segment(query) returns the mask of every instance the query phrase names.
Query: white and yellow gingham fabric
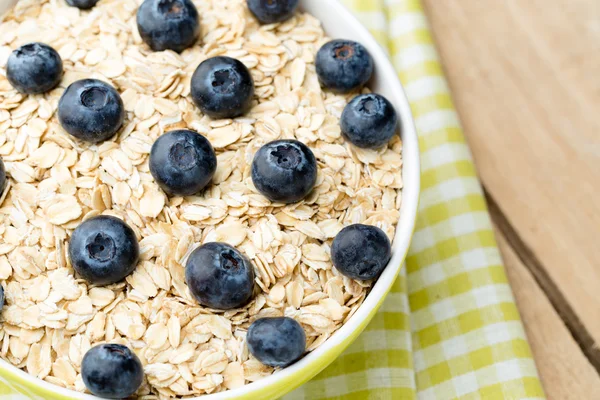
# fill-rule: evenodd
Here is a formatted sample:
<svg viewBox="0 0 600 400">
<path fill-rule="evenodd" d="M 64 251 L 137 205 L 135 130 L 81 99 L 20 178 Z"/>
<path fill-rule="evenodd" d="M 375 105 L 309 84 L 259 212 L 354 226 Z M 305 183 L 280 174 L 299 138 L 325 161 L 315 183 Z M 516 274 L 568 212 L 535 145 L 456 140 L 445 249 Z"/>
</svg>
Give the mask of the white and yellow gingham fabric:
<svg viewBox="0 0 600 400">
<path fill-rule="evenodd" d="M 313 380 L 287 396 L 284 400 L 409 399 L 437 400 L 458 399 L 504 400 L 543 399 L 544 394 L 496 244 L 481 187 L 448 90 L 420 0 L 343 0 L 383 45 L 388 48 L 410 101 L 419 135 L 422 157 L 422 191 L 418 221 L 407 264 L 382 308 L 360 338 L 335 362 Z"/>
</svg>

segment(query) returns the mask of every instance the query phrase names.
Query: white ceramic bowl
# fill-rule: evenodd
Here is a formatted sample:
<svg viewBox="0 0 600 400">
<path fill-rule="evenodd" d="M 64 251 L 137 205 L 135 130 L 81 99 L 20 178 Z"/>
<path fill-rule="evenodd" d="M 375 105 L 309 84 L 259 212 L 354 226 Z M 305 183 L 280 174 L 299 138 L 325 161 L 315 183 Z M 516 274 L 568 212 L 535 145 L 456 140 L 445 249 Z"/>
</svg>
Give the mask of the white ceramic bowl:
<svg viewBox="0 0 600 400">
<path fill-rule="evenodd" d="M 350 39 L 362 43 L 369 51 L 374 58 L 376 67 L 374 79 L 370 85 L 372 91 L 382 94 L 392 102 L 400 116 L 403 145 L 403 178 L 404 182 L 403 199 L 400 211 L 400 218 L 393 244 L 393 256 L 389 264 L 357 312 L 334 334 L 325 343 L 298 362 L 266 378 L 234 390 L 198 397 L 202 400 L 246 399 L 250 400 L 267 399 L 275 399 L 291 391 L 313 377 L 334 361 L 356 338 L 363 330 L 375 314 L 398 276 L 409 247 L 415 224 L 420 186 L 420 171 L 418 141 L 408 101 L 394 69 L 386 53 L 370 34 L 350 12 L 336 0 L 301 0 L 302 9 L 320 19 L 329 37 Z M 53 385 L 29 375 L 6 362 L 0 360 L 0 385 L 5 384 L 14 389 L 14 394 L 21 393 L 32 399 L 98 399 L 93 396 L 85 395 Z M 0 14 L 17 2 L 13 0 L 0 0 Z"/>
</svg>

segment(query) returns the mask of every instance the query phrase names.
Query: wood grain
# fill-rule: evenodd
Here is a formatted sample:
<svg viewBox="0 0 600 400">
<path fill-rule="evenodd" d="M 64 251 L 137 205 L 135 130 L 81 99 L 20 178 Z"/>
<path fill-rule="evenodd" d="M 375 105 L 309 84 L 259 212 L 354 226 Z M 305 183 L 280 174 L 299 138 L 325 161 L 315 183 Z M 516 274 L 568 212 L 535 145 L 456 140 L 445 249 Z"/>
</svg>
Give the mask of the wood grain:
<svg viewBox="0 0 600 400">
<path fill-rule="evenodd" d="M 581 350 L 531 274 L 518 257 L 501 233 L 497 230 L 498 243 L 506 265 L 507 271 L 535 358 L 536 358 L 542 382 L 549 400 L 577 400 L 590 399 L 593 393 L 597 393 L 600 387 L 600 378 Z"/>
<path fill-rule="evenodd" d="M 536 277 L 564 319 L 595 367 L 600 368 L 600 264 L 600 129 L 600 1 L 594 0 L 519 0 L 488 1 L 473 0 L 424 0 L 457 106 L 484 185 L 529 254 Z"/>
</svg>

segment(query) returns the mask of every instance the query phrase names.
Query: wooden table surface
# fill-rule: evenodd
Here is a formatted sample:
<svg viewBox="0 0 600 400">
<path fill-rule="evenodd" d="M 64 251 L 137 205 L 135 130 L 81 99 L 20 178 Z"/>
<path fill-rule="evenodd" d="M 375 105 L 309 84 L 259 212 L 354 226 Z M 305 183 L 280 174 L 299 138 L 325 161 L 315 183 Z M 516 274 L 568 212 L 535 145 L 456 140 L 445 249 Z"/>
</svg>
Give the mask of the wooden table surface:
<svg viewBox="0 0 600 400">
<path fill-rule="evenodd" d="M 548 397 L 557 400 L 600 399 L 600 44 L 600 0 L 424 0 L 454 98 L 484 186 L 509 275 Z"/>
</svg>

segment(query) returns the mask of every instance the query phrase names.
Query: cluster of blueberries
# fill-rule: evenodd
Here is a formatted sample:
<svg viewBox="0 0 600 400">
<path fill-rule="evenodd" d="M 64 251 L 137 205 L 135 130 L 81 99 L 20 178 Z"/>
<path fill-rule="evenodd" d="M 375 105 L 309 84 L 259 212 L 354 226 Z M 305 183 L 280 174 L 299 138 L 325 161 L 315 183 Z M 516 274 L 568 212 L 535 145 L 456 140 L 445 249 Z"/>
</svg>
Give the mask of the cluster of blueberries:
<svg viewBox="0 0 600 400">
<path fill-rule="evenodd" d="M 75 271 L 92 285 L 108 285 L 120 281 L 133 272 L 139 259 L 139 245 L 134 231 L 122 220 L 111 216 L 98 216 L 85 221 L 74 230 L 69 243 L 69 258 Z M 213 242 L 201 246 L 190 255 L 185 267 L 186 283 L 199 304 L 213 309 L 226 310 L 242 307 L 250 301 L 254 292 L 255 271 L 246 256 L 229 244 Z M 191 130 L 174 130 L 159 137 L 152 146 L 149 163 L 150 171 L 157 183 L 168 195 L 187 196 L 199 193 L 209 184 L 216 170 L 217 160 L 213 147 L 205 137 Z M 257 151 L 252 164 L 251 176 L 256 189 L 275 203 L 293 203 L 304 199 L 313 189 L 317 179 L 317 161 L 312 151 L 304 144 L 295 140 L 278 140 L 266 144 Z M 115 88 L 100 80 L 84 79 L 68 85 L 58 104 L 58 119 L 65 131 L 82 142 L 99 143 L 113 137 L 123 125 L 125 114 L 123 102 Z M 230 57 L 212 57 L 201 63 L 191 78 L 191 95 L 194 102 L 203 113 L 213 118 L 235 118 L 247 112 L 252 106 L 254 83 L 251 73 L 243 63 Z M 180 52 L 196 43 L 200 32 L 198 11 L 190 0 L 145 0 L 136 12 L 139 35 L 154 51 L 171 50 Z M 95 395 L 108 398 L 122 398 L 133 394 L 143 382 L 143 369 L 140 360 L 129 348 L 116 344 L 103 344 L 90 349 L 82 360 L 82 376 L 87 388 Z M 331 250 L 332 263 L 343 275 L 360 280 L 374 279 L 381 273 L 391 258 L 391 244 L 384 232 L 373 226 L 357 224 L 344 228 L 334 239 Z M 361 148 L 381 148 L 396 134 L 398 118 L 389 100 L 377 94 L 363 94 L 354 98 L 343 111 L 340 124 L 344 139 Z M 346 40 L 335 40 L 325 44 L 317 53 L 316 70 L 322 86 L 336 93 L 349 93 L 358 90 L 370 80 L 374 67 L 372 57 L 361 44 Z M 304 330 L 293 318 L 260 318 L 250 326 L 247 335 L 248 350 L 265 365 L 283 368 L 297 360 L 305 353 L 306 341 Z M 29 43 L 14 51 L 7 62 L 7 78 L 16 90 L 26 94 L 44 93 L 58 86 L 63 74 L 62 59 L 53 48 L 42 43 Z M 248 8 L 261 23 L 268 24 L 284 21 L 294 16 L 299 0 L 248 0 Z M 83 9 L 91 9 L 99 0 L 66 0 L 68 4 Z M 4 166 L 0 159 L 0 190 L 7 180 Z"/>
</svg>

